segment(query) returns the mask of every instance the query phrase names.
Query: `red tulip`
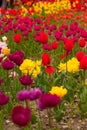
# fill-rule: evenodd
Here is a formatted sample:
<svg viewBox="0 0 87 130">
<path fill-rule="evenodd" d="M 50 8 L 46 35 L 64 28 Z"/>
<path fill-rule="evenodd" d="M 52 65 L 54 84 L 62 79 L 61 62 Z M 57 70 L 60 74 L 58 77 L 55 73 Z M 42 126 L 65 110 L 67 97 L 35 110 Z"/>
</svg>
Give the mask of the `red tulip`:
<svg viewBox="0 0 87 130">
<path fill-rule="evenodd" d="M 41 32 L 39 36 L 39 40 L 41 44 L 42 42 L 43 44 L 48 42 L 48 36 L 45 32 Z"/>
<path fill-rule="evenodd" d="M 87 68 L 87 56 L 83 56 L 81 60 L 80 61 L 80 68 L 86 70 Z"/>
<path fill-rule="evenodd" d="M 56 42 L 52 42 L 52 49 L 57 49 L 58 47 L 58 42 L 54 41 Z"/>
<path fill-rule="evenodd" d="M 78 61 L 80 61 L 84 55 L 84 54 L 85 53 L 80 51 L 76 53 L 76 57 Z"/>
<path fill-rule="evenodd" d="M 70 51 L 74 48 L 74 44 L 73 40 L 70 39 L 66 39 L 65 42 L 65 49 L 66 51 Z"/>
<path fill-rule="evenodd" d="M 20 43 L 21 39 L 21 34 L 15 34 L 14 36 L 14 40 L 16 43 Z"/>
<path fill-rule="evenodd" d="M 80 47 L 85 47 L 86 43 L 85 39 L 80 39 L 79 44 Z"/>
<path fill-rule="evenodd" d="M 47 66 L 48 65 L 50 64 L 50 57 L 48 53 L 43 53 L 42 58 L 42 64 Z"/>
<path fill-rule="evenodd" d="M 47 68 L 45 70 L 47 73 L 52 74 L 55 72 L 55 67 L 53 66 L 47 66 Z"/>
</svg>

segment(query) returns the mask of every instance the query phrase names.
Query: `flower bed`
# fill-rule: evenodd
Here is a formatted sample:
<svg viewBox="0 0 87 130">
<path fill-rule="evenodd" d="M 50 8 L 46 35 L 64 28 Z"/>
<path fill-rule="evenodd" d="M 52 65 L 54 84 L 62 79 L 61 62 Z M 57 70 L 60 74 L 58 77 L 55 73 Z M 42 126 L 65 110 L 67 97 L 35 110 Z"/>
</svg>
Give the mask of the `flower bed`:
<svg viewBox="0 0 87 130">
<path fill-rule="evenodd" d="M 6 11 L 2 10 L 3 14 L 0 20 L 0 39 L 1 37 L 0 46 L 0 85 L 1 89 L 0 94 L 0 111 L 1 119 L 0 128 L 2 128 L 2 125 L 5 118 L 12 120 L 14 124 L 15 124 L 21 129 L 31 129 L 34 123 L 37 125 L 36 128 L 43 130 L 43 122 L 41 114 L 46 113 L 48 119 L 46 120 L 48 123 L 47 129 L 55 128 L 52 122 L 52 118 L 56 120 L 57 122 L 62 119 L 65 113 L 67 104 L 72 104 L 73 101 L 76 95 L 77 99 L 77 105 L 79 109 L 80 118 L 86 117 L 87 109 L 87 105 L 86 101 L 87 95 L 87 73 L 86 75 L 87 67 L 87 36 L 86 25 L 87 27 L 86 11 L 68 10 L 63 10 L 57 11 L 47 15 L 46 12 L 36 14 L 36 11 L 31 15 L 25 7 L 22 7 L 22 9 L 18 8 L 17 10 L 10 9 Z M 20 11 L 20 13 L 17 12 Z"/>
</svg>

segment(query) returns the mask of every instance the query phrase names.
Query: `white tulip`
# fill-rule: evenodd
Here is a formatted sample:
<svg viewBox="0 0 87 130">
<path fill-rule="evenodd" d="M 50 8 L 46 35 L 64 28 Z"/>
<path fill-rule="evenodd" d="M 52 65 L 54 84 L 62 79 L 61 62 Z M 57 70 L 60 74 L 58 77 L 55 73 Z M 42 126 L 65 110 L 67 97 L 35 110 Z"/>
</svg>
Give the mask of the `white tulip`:
<svg viewBox="0 0 87 130">
<path fill-rule="evenodd" d="M 5 36 L 2 37 L 3 42 L 6 42 L 7 41 L 7 37 Z"/>
</svg>

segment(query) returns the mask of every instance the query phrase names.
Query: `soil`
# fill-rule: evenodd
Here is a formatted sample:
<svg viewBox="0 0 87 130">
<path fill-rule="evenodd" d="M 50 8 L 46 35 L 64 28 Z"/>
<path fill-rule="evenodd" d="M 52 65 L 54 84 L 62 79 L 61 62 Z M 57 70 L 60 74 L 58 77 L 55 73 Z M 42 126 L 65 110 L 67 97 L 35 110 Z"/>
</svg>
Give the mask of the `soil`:
<svg viewBox="0 0 87 130">
<path fill-rule="evenodd" d="M 33 124 L 29 130 L 87 130 L 87 118 L 83 119 L 81 119 L 80 114 L 81 114 L 79 109 L 77 105 L 77 103 L 73 103 L 71 104 L 65 104 L 67 109 L 66 110 L 63 117 L 61 121 L 56 121 L 54 117 L 52 115 L 51 118 L 51 127 L 49 127 L 49 122 L 48 124 L 49 120 L 48 122 L 47 110 L 41 111 L 40 114 L 41 123 L 43 127 L 44 128 L 39 129 L 38 127 L 37 129 L 37 123 Z M 3 130 L 23 130 L 23 128 L 20 128 L 15 125 L 9 120 L 5 120 L 4 124 L 3 125 Z"/>
</svg>

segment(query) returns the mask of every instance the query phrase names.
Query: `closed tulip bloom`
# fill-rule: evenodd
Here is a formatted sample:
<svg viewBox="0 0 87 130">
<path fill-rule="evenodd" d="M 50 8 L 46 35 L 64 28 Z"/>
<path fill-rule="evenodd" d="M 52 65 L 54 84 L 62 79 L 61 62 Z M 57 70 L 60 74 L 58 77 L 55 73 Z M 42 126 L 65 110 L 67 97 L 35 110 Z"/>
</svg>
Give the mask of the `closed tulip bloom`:
<svg viewBox="0 0 87 130">
<path fill-rule="evenodd" d="M 19 55 L 15 53 L 11 54 L 8 56 L 9 59 L 13 61 L 16 65 L 20 66 L 22 64 L 23 60 L 23 58 Z"/>
<path fill-rule="evenodd" d="M 68 37 L 72 35 L 72 31 L 70 30 L 69 29 L 66 33 L 67 38 Z"/>
<path fill-rule="evenodd" d="M 66 39 L 65 42 L 65 49 L 66 51 L 70 51 L 74 48 L 74 44 L 73 40 L 70 39 Z"/>
<path fill-rule="evenodd" d="M 9 101 L 9 96 L 5 95 L 1 90 L 0 93 L 0 105 L 6 105 Z"/>
<path fill-rule="evenodd" d="M 39 97 L 43 94 L 42 93 L 41 89 L 37 88 L 33 88 L 29 90 L 23 90 L 19 91 L 17 95 L 17 99 L 21 101 L 28 100 L 35 100 L 39 98 L 41 98 Z"/>
<path fill-rule="evenodd" d="M 18 55 L 22 58 L 24 57 L 24 52 L 20 50 L 15 51 L 17 52 L 13 52 Z"/>
<path fill-rule="evenodd" d="M 85 47 L 86 43 L 85 39 L 80 39 L 79 44 L 80 47 Z"/>
<path fill-rule="evenodd" d="M 50 31 L 48 31 L 48 35 L 52 35 L 52 32 Z"/>
<path fill-rule="evenodd" d="M 7 59 L 8 60 L 3 61 L 2 64 L 1 64 L 3 69 L 8 70 L 15 68 L 14 67 L 14 63 L 11 61 Z"/>
<path fill-rule="evenodd" d="M 56 68 L 53 66 L 47 66 L 45 70 L 47 73 L 52 74 L 55 72 Z"/>
<path fill-rule="evenodd" d="M 85 52 L 80 51 L 76 53 L 76 57 L 79 62 L 85 54 L 83 53 Z"/>
<path fill-rule="evenodd" d="M 8 58 L 13 61 L 18 65 L 20 65 L 23 61 L 24 56 L 24 52 L 23 52 L 20 50 L 17 51 L 8 55 Z"/>
<path fill-rule="evenodd" d="M 43 53 L 42 56 L 42 64 L 46 66 L 50 64 L 50 55 L 47 53 Z"/>
<path fill-rule="evenodd" d="M 81 60 L 80 61 L 80 68 L 86 70 L 87 68 L 87 56 L 83 56 Z"/>
<path fill-rule="evenodd" d="M 24 127 L 25 126 L 30 122 L 31 118 L 31 113 L 29 108 L 25 108 L 22 106 L 15 106 L 12 111 L 11 118 L 12 116 L 12 121 L 20 127 Z"/>
<path fill-rule="evenodd" d="M 58 42 L 54 41 L 56 42 L 52 42 L 52 49 L 57 49 L 58 47 Z"/>
<path fill-rule="evenodd" d="M 59 41 L 60 40 L 62 36 L 62 31 L 61 33 L 58 29 L 54 34 L 54 35 L 57 41 L 58 40 Z"/>
<path fill-rule="evenodd" d="M 33 81 L 32 81 L 31 77 L 24 75 L 25 76 L 21 76 L 19 79 L 20 83 L 23 85 L 28 86 L 26 85 L 31 85 Z"/>
<path fill-rule="evenodd" d="M 31 100 L 35 100 L 41 97 L 42 93 L 41 89 L 39 88 L 33 88 L 31 89 L 30 89 L 28 93 L 29 95 L 29 99 Z"/>
<path fill-rule="evenodd" d="M 40 43 L 42 43 L 43 44 L 48 42 L 48 36 L 44 31 L 40 33 L 39 37 Z"/>
<path fill-rule="evenodd" d="M 43 49 L 46 50 L 50 51 L 52 49 L 50 45 L 46 44 L 43 44 Z"/>
<path fill-rule="evenodd" d="M 49 27 L 50 31 L 52 31 L 57 29 L 57 28 L 56 24 L 52 24 L 54 25 L 51 25 L 50 29 Z"/>
<path fill-rule="evenodd" d="M 53 95 L 49 93 L 46 93 L 42 95 L 38 101 L 38 103 L 37 104 L 39 109 L 41 110 L 49 108 L 55 107 L 59 104 L 61 100 L 59 99 L 61 98 L 56 95 Z"/>
<path fill-rule="evenodd" d="M 22 38 L 21 39 L 21 34 L 14 34 L 14 40 L 16 43 L 20 43 L 20 42 Z"/>
<path fill-rule="evenodd" d="M 20 66 L 22 64 L 23 60 L 24 59 L 19 56 L 21 55 L 16 55 L 18 54 L 14 55 L 13 56 L 13 60 L 16 65 Z"/>
<path fill-rule="evenodd" d="M 37 25 L 35 25 L 34 28 L 35 31 L 40 31 L 41 27 Z"/>
<path fill-rule="evenodd" d="M 29 91 L 27 90 L 22 90 L 18 92 L 16 97 L 18 97 L 16 98 L 20 101 L 28 100 L 29 98 Z"/>
</svg>

